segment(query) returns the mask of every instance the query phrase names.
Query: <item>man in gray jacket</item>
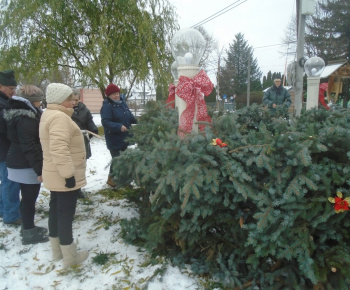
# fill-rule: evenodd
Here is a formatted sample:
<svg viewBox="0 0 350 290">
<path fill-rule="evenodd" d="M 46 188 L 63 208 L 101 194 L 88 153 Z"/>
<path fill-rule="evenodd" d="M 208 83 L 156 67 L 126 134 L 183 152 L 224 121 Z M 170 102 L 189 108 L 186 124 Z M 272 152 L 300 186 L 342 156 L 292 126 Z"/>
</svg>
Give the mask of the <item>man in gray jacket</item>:
<svg viewBox="0 0 350 290">
<path fill-rule="evenodd" d="M 272 111 L 276 111 L 274 110 L 279 106 L 283 106 L 287 109 L 289 108 L 292 102 L 291 99 L 290 95 L 287 89 L 284 88 L 281 84 L 281 79 L 275 79 L 274 81 L 274 85 L 271 87 L 264 93 L 263 98 L 263 104 L 267 105 Z"/>
</svg>

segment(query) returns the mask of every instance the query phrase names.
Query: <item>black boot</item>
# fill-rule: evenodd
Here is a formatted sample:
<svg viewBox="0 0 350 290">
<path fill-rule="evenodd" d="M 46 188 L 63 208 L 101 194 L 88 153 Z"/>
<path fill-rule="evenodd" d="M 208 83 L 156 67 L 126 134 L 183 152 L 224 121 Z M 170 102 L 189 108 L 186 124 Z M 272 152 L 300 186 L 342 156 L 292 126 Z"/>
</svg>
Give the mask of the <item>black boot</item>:
<svg viewBox="0 0 350 290">
<path fill-rule="evenodd" d="M 49 232 L 48 231 L 46 228 L 37 226 L 34 226 L 37 230 L 39 234 L 44 235 L 45 235 Z M 23 236 L 23 224 L 20 231 L 20 236 Z"/>
<path fill-rule="evenodd" d="M 41 243 L 49 241 L 48 236 L 41 234 L 38 232 L 38 228 L 36 227 L 32 228 L 34 229 L 23 230 L 22 244 L 24 245 Z"/>
<path fill-rule="evenodd" d="M 78 191 L 78 198 L 86 198 L 86 197 L 80 188 Z"/>
</svg>

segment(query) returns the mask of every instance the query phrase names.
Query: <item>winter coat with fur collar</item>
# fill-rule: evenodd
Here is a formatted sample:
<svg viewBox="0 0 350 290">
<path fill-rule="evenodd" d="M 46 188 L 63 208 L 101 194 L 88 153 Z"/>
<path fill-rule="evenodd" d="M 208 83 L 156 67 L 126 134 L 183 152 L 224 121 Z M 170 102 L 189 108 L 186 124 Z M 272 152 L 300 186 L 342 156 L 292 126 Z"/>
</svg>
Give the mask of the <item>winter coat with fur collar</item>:
<svg viewBox="0 0 350 290">
<path fill-rule="evenodd" d="M 23 98 L 14 96 L 13 98 L 9 100 L 10 109 L 4 112 L 4 118 L 7 123 L 7 137 L 11 142 L 11 144 L 7 155 L 6 162 L 7 167 L 15 169 L 33 168 L 38 177 L 42 175 L 42 151 L 39 136 L 39 123 L 42 112 L 40 108 L 35 108 L 29 101 Z"/>
</svg>

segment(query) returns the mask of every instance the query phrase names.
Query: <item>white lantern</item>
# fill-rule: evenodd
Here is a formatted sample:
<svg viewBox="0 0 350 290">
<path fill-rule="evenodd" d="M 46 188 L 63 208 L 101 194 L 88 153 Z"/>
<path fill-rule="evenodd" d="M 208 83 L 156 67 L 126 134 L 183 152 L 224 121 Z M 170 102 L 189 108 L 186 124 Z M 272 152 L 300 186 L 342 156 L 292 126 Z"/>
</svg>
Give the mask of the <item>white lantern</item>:
<svg viewBox="0 0 350 290">
<path fill-rule="evenodd" d="M 206 46 L 206 42 L 203 36 L 198 30 L 191 28 L 186 28 L 178 31 L 173 37 L 171 43 L 171 47 L 173 56 L 177 62 L 178 67 L 185 66 L 198 66 L 198 65 L 203 54 Z"/>
<path fill-rule="evenodd" d="M 325 67 L 325 63 L 323 59 L 319 57 L 311 57 L 306 61 L 304 65 L 305 73 L 306 73 L 308 77 L 319 77 L 322 73 Z"/>
<path fill-rule="evenodd" d="M 319 98 L 319 91 L 320 77 L 325 67 L 325 63 L 323 59 L 319 57 L 312 57 L 306 61 L 304 67 L 306 73 L 308 77 L 307 80 L 307 96 L 306 109 L 308 110 L 314 108 L 318 108 Z"/>
</svg>

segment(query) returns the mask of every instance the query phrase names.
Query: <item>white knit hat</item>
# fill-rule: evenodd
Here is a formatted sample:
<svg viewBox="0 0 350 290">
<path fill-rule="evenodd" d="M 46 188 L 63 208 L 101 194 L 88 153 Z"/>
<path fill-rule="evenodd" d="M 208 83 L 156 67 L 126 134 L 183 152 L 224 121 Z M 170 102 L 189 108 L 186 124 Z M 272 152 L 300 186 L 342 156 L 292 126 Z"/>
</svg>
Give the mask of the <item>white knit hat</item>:
<svg viewBox="0 0 350 290">
<path fill-rule="evenodd" d="M 58 83 L 50 83 L 47 88 L 46 91 L 46 100 L 47 104 L 60 104 L 66 100 L 73 92 L 71 88 L 68 86 L 64 84 Z"/>
</svg>

